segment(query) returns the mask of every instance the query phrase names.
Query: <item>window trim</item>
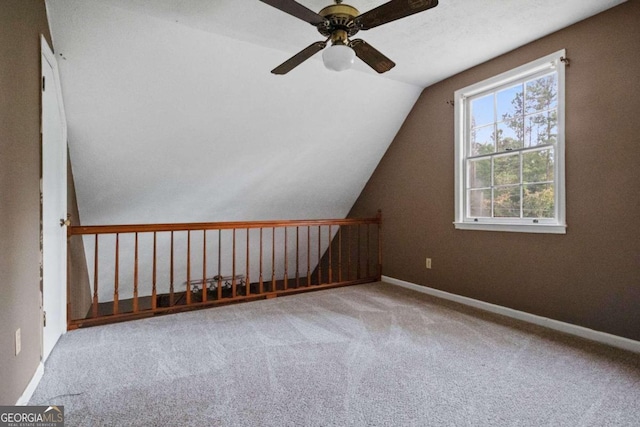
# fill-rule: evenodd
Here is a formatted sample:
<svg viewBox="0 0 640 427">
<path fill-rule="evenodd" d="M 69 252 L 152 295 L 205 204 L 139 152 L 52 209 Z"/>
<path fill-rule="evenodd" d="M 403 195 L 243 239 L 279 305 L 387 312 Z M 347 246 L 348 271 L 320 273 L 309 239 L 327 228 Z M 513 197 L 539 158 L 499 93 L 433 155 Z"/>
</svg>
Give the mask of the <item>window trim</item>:
<svg viewBox="0 0 640 427">
<path fill-rule="evenodd" d="M 565 66 L 566 50 L 562 49 L 556 52 L 513 69 L 458 90 L 454 92 L 455 126 L 455 218 L 454 225 L 456 229 L 469 230 L 566 234 L 565 146 Z M 466 190 L 467 174 L 465 164 L 466 144 L 468 136 L 465 122 L 469 109 L 466 99 L 475 95 L 492 90 L 547 70 L 556 69 L 558 78 L 558 105 L 557 110 L 558 118 L 557 125 L 558 133 L 555 148 L 555 204 L 556 216 L 552 219 L 515 218 L 466 218 Z"/>
</svg>

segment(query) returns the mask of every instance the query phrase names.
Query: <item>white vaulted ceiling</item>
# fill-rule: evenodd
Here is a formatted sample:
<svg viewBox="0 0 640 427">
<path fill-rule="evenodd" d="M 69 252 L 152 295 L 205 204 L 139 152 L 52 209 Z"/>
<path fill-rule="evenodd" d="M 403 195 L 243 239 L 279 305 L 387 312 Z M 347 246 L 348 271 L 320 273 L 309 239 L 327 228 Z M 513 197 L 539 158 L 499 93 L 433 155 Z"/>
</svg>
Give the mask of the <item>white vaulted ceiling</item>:
<svg viewBox="0 0 640 427">
<path fill-rule="evenodd" d="M 311 43 L 323 39 L 313 27 L 256 0 L 47 0 L 50 26 L 59 63 L 69 130 L 69 143 L 82 224 L 98 224 L 345 217 L 424 87 L 622 2 L 618 0 L 484 0 L 442 0 L 437 8 L 358 34 L 397 63 L 396 68 L 381 76 L 362 64 L 339 74 L 323 68 L 319 54 L 284 76 L 271 75 L 270 70 Z M 355 0 L 348 2 L 363 12 L 382 4 L 385 0 Z M 316 11 L 329 4 L 328 0 L 300 0 L 302 4 Z"/>
</svg>

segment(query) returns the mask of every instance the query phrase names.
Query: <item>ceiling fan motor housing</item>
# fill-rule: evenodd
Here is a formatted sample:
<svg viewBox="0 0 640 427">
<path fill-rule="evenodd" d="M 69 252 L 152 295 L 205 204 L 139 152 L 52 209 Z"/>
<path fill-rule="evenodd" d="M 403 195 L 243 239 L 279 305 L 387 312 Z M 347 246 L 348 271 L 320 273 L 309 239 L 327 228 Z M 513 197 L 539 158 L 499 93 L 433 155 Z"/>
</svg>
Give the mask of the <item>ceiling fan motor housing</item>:
<svg viewBox="0 0 640 427">
<path fill-rule="evenodd" d="M 360 15 L 359 11 L 355 7 L 345 4 L 335 4 L 323 8 L 318 14 L 326 19 L 324 22 L 316 27 L 323 36 L 331 38 L 332 44 L 343 44 L 345 45 L 349 43 L 348 38 L 356 34 L 361 29 L 354 23 L 354 18 Z"/>
</svg>

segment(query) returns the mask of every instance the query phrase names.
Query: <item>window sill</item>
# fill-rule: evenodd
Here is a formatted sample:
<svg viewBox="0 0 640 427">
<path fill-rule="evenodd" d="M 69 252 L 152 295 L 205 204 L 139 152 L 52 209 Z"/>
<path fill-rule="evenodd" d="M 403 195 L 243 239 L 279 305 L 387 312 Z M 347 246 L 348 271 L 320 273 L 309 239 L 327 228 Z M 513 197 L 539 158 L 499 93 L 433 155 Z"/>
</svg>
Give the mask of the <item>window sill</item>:
<svg viewBox="0 0 640 427">
<path fill-rule="evenodd" d="M 488 231 L 514 232 L 531 233 L 556 234 L 566 234 L 566 225 L 544 224 L 509 224 L 487 223 L 454 222 L 455 229 L 465 230 Z"/>
</svg>

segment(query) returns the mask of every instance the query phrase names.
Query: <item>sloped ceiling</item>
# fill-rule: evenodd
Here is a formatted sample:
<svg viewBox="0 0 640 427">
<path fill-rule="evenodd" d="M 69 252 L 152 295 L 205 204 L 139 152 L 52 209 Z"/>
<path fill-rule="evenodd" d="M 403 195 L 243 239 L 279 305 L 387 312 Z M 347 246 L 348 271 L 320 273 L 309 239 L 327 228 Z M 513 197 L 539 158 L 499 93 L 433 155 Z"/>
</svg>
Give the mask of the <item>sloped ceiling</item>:
<svg viewBox="0 0 640 427">
<path fill-rule="evenodd" d="M 618 0 L 548 0 L 526 1 L 498 0 L 442 0 L 435 9 L 359 34 L 399 65 L 381 77 L 361 63 L 342 74 L 325 70 L 318 55 L 283 77 L 269 74 L 270 70 L 312 42 L 323 39 L 313 27 L 255 0 L 47 0 L 50 24 L 60 68 L 69 130 L 69 143 L 82 224 L 100 224 L 345 217 L 424 87 L 622 2 Z M 350 2 L 363 12 L 379 5 L 384 0 L 355 0 Z M 315 11 L 328 4 L 328 0 L 299 1 Z"/>
</svg>

